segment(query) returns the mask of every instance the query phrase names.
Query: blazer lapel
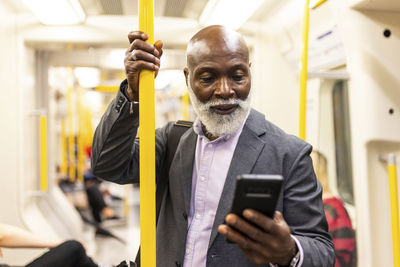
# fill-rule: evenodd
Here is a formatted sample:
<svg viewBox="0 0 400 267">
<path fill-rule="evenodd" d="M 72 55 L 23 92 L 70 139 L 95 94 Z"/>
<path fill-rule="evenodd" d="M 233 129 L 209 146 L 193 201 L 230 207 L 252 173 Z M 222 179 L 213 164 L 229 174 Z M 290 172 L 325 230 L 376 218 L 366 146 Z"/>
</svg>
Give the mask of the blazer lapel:
<svg viewBox="0 0 400 267">
<path fill-rule="evenodd" d="M 266 132 L 265 127 L 260 127 L 260 125 L 264 125 L 265 120 L 263 115 L 253 110 L 252 109 L 244 126 L 233 155 L 219 203 L 214 221 L 209 243 L 210 248 L 218 233 L 217 229 L 219 225 L 223 223 L 226 215 L 229 213 L 231 206 L 234 190 L 237 175 L 250 173 L 266 143 L 259 137 Z M 262 120 L 259 120 L 261 116 Z"/>
</svg>

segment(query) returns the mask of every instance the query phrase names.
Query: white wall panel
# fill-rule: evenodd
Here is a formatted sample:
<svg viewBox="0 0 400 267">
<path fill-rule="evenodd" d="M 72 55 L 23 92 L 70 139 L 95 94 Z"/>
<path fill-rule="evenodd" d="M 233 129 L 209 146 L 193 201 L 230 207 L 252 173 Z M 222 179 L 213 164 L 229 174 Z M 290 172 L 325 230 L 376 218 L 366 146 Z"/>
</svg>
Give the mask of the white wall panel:
<svg viewBox="0 0 400 267">
<path fill-rule="evenodd" d="M 400 141 L 400 90 L 400 81 L 397 70 L 400 69 L 400 12 L 354 11 L 348 5 L 347 1 L 337 0 L 331 2 L 336 14 L 338 25 L 342 35 L 348 59 L 349 85 L 349 95 L 352 131 L 352 140 L 355 198 L 357 210 L 357 237 L 359 266 L 392 266 L 391 242 L 388 225 L 390 218 L 387 213 L 388 201 L 370 201 L 377 198 L 383 198 L 388 196 L 382 185 L 377 186 L 378 180 L 383 182 L 387 178 L 384 170 L 377 170 L 379 163 L 378 158 L 380 141 L 396 143 Z M 385 29 L 391 29 L 392 35 L 386 39 L 383 34 Z M 389 152 L 386 145 L 381 153 Z M 380 220 L 382 224 L 376 224 L 376 217 Z M 394 110 L 393 114 L 388 113 L 390 108 Z M 399 151 L 397 147 L 393 146 L 394 152 Z"/>
<path fill-rule="evenodd" d="M 19 148 L 18 137 L 19 132 L 18 121 L 18 115 L 20 111 L 18 106 L 19 98 L 17 76 L 17 64 L 18 58 L 16 58 L 17 52 L 17 33 L 16 16 L 0 3 L 0 39 L 2 40 L 0 43 L 0 76 L 1 86 L 0 123 L 1 127 L 0 136 L 0 198 L 0 221 L 6 223 L 10 220 L 17 218 L 17 211 L 11 208 L 9 203 L 18 203 L 17 194 L 16 194 L 18 185 L 17 178 L 19 174 L 19 166 L 17 161 Z"/>
<path fill-rule="evenodd" d="M 268 36 L 260 29 L 255 38 L 254 55 L 251 69 L 253 77 L 252 82 L 253 93 L 252 100 L 252 104 L 256 109 L 265 114 L 267 119 L 274 123 L 287 132 L 296 135 L 298 134 L 298 109 L 299 85 L 297 75 L 282 55 L 280 49 L 276 44 L 272 36 Z"/>
</svg>

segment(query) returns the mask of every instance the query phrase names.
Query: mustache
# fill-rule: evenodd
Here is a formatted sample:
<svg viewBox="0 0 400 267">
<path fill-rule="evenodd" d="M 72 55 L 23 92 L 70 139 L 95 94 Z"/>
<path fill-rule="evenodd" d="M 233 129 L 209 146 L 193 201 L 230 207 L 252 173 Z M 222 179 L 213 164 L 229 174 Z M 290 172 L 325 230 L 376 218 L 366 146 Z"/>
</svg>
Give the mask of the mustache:
<svg viewBox="0 0 400 267">
<path fill-rule="evenodd" d="M 241 101 L 242 100 L 236 99 L 219 99 L 217 100 L 209 101 L 205 103 L 202 103 L 202 107 L 201 107 L 203 110 L 212 108 L 212 107 L 220 105 L 230 105 L 234 104 L 236 105 L 240 105 Z"/>
</svg>

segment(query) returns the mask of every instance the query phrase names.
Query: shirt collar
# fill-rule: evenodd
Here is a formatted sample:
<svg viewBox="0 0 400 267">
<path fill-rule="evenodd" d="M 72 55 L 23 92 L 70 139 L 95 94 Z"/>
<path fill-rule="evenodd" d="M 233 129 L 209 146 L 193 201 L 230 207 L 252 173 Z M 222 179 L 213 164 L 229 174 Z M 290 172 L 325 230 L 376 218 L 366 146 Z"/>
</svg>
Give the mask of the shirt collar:
<svg viewBox="0 0 400 267">
<path fill-rule="evenodd" d="M 240 127 L 235 131 L 233 133 L 218 137 L 215 141 L 214 139 L 213 142 L 216 142 L 220 140 L 228 141 L 230 138 L 241 134 L 242 131 L 245 123 L 249 115 L 250 111 L 249 109 L 249 111 L 247 114 Z M 197 117 L 194 122 L 193 125 L 193 129 L 195 133 L 199 135 L 200 136 L 198 137 L 205 138 L 208 142 L 209 140 L 205 135 L 202 128 L 202 124 L 199 117 Z"/>
</svg>

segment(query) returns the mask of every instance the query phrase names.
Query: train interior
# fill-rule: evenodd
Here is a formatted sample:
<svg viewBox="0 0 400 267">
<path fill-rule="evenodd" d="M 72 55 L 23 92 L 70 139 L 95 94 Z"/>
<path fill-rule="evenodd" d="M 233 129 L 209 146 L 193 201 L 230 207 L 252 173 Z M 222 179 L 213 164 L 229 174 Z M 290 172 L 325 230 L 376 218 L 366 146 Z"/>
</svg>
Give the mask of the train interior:
<svg viewBox="0 0 400 267">
<path fill-rule="evenodd" d="M 56 9 L 63 6 L 63 1 L 49 1 L 1 0 L 0 5 L 0 75 L 2 83 L 0 157 L 0 222 L 12 225 L 55 239 L 76 239 L 84 242 L 87 254 L 100 263 L 116 264 L 126 259 L 134 260 L 140 241 L 139 211 L 140 207 L 139 187 L 130 185 L 118 185 L 103 181 L 99 186 L 111 211 L 110 218 L 103 214 L 102 228 L 96 228 L 85 192 L 85 176 L 90 169 L 89 157 L 93 133 L 103 113 L 125 78 L 124 57 L 129 44 L 127 32 L 138 29 L 138 0 L 89 0 L 65 1 L 82 7 L 76 22 L 49 23 L 40 19 L 38 14 L 47 9 L 52 10 L 49 20 L 57 17 Z M 391 210 L 388 158 L 400 158 L 400 0 L 328 0 L 309 2 L 308 67 L 306 110 L 306 141 L 326 158 L 325 173 L 330 194 L 342 200 L 347 211 L 356 235 L 357 267 L 394 266 L 392 238 L 392 217 L 400 211 Z M 238 13 L 250 13 L 242 24 L 233 26 L 244 36 L 251 52 L 252 92 L 252 107 L 265 114 L 266 118 L 290 134 L 298 135 L 299 123 L 299 77 L 303 44 L 302 31 L 306 1 L 294 0 L 234 1 L 192 0 L 154 0 L 154 17 L 155 40 L 163 40 L 164 53 L 161 59 L 161 68 L 155 81 L 156 127 L 161 127 L 168 121 L 184 119 L 193 121 L 196 117 L 190 103 L 182 69 L 186 66 L 186 46 L 191 36 L 205 25 L 223 23 L 216 20 L 207 21 L 207 9 L 223 12 L 214 16 L 237 22 Z M 45 251 L 41 249 L 3 249 L 3 256 L 0 261 L 12 265 L 24 265 Z"/>
</svg>

